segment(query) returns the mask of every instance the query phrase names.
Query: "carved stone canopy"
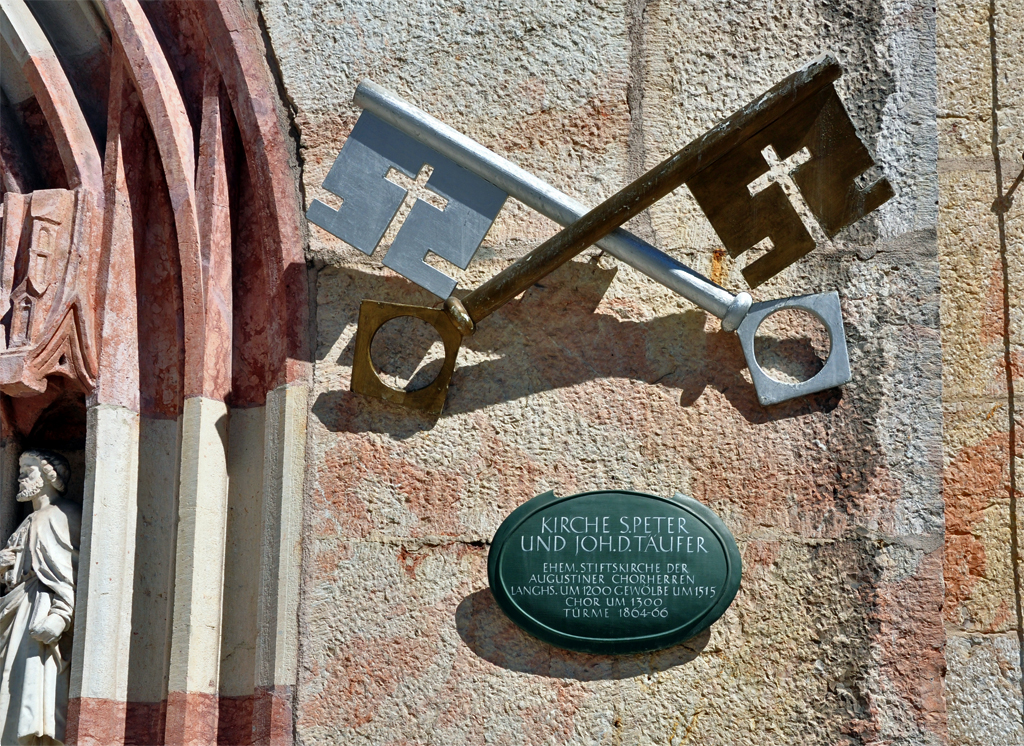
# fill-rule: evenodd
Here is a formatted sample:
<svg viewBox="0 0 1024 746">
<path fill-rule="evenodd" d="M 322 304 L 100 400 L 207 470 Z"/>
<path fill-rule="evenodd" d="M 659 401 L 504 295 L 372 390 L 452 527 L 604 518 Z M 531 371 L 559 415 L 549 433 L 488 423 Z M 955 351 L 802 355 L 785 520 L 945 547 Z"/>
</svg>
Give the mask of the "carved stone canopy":
<svg viewBox="0 0 1024 746">
<path fill-rule="evenodd" d="M 14 397 L 32 396 L 47 391 L 47 376 L 60 376 L 70 379 L 86 392 L 91 391 L 95 383 L 95 369 L 85 322 L 90 317 L 84 305 L 92 293 L 81 292 L 83 257 L 88 254 L 94 208 L 89 190 L 45 189 L 26 194 L 8 192 L 4 195 L 0 258 L 0 391 Z"/>
</svg>

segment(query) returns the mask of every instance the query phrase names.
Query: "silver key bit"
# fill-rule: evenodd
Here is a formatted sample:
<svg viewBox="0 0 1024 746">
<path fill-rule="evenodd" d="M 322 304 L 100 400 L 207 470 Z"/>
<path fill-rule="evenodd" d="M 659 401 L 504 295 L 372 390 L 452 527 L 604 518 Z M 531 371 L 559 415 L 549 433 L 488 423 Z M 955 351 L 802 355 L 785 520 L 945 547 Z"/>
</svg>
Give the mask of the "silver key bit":
<svg viewBox="0 0 1024 746">
<path fill-rule="evenodd" d="M 455 280 L 424 262 L 427 253 L 431 252 L 463 269 L 467 267 L 505 201 L 506 193 L 368 112 L 363 112 L 323 183 L 324 188 L 343 199 L 341 207 L 337 211 L 319 200 L 314 200 L 306 215 L 310 221 L 371 256 L 401 206 L 407 191 L 385 177 L 392 167 L 414 179 L 426 164 L 434 168 L 425 186 L 448 202 L 442 211 L 423 200 L 417 200 L 384 258 L 383 264 L 441 298 L 448 298 L 456 286 Z"/>
<path fill-rule="evenodd" d="M 835 291 L 753 304 L 749 293 L 733 294 L 627 231 L 619 228 L 598 242 L 597 246 L 721 319 L 722 330 L 737 332 L 760 404 L 770 405 L 845 384 L 852 379 L 838 295 Z M 587 207 L 371 81 L 360 82 L 354 97 L 355 103 L 424 145 L 440 153 L 545 216 L 566 227 L 590 211 Z M 769 316 L 786 308 L 808 311 L 822 322 L 830 336 L 831 350 L 824 366 L 813 378 L 797 383 L 782 382 L 767 375 L 754 355 L 754 340 L 758 327 Z"/>
</svg>

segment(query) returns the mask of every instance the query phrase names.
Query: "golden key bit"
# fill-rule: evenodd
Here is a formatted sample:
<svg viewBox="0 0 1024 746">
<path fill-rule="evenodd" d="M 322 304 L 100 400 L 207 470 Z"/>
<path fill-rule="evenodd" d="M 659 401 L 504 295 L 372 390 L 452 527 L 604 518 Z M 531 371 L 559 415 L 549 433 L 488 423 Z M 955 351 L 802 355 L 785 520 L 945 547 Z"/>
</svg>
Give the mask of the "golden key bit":
<svg viewBox="0 0 1024 746">
<path fill-rule="evenodd" d="M 829 238 L 883 204 L 895 194 L 884 177 L 862 191 L 855 181 L 874 165 L 833 86 L 829 85 L 779 117 L 686 183 L 733 259 L 767 238 L 774 247 L 741 271 L 751 288 L 758 286 L 813 250 L 815 243 L 778 181 L 753 194 L 750 186 L 771 168 L 766 156 L 783 162 L 805 156 L 790 174 L 807 205 Z"/>
<path fill-rule="evenodd" d="M 828 105 L 831 84 L 842 72 L 834 59 L 827 56 L 799 70 L 588 213 L 459 301 L 453 296 L 446 299 L 443 310 L 365 300 L 360 307 L 351 390 L 433 413 L 442 411 L 462 338 L 473 333 L 478 322 L 558 267 L 685 182 L 690 184 L 722 159 L 735 160 L 747 143 L 796 111 L 800 122 L 809 117 L 809 101 Z M 723 318 L 723 328 L 737 330 L 760 402 L 767 405 L 840 385 L 851 378 L 837 292 L 751 304 L 748 294 L 726 294 L 730 302 L 715 301 L 708 310 Z M 831 351 L 822 370 L 809 380 L 794 384 L 779 382 L 766 374 L 755 359 L 753 345 L 754 335 L 761 322 L 771 314 L 787 308 L 805 309 L 823 322 L 831 338 Z M 418 317 L 435 327 L 445 344 L 445 361 L 433 383 L 414 391 L 401 391 L 383 384 L 370 358 L 371 341 L 384 323 L 402 316 Z M 828 226 L 836 226 L 845 219 L 862 214 L 865 203 L 852 188 L 846 194 L 854 199 L 851 207 L 828 201 L 816 203 Z M 686 277 L 676 277 L 702 298 L 711 287 L 725 293 L 704 278 L 680 265 Z M 814 156 L 819 160 L 811 172 L 822 174 L 821 162 L 830 151 L 815 144 Z M 424 114 L 415 124 L 422 136 L 430 123 Z M 515 196 L 517 188 L 506 179 L 500 185 Z M 734 177 L 745 190 L 745 172 Z M 489 180 L 493 177 L 482 168 L 480 174 Z M 776 247 L 786 247 L 785 241 L 778 241 Z M 654 269 L 654 264 L 647 261 L 645 268 Z M 477 153 L 479 163 L 488 160 Z"/>
</svg>

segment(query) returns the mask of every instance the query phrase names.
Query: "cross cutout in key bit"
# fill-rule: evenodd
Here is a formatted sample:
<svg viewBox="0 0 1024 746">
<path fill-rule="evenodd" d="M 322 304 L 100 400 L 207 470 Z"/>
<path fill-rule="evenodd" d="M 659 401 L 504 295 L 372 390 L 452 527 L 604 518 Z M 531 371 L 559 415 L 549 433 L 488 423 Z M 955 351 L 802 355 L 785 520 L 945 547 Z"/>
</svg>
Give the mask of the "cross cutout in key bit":
<svg viewBox="0 0 1024 746">
<path fill-rule="evenodd" d="M 749 191 L 752 197 L 767 188 L 773 183 L 779 183 L 791 200 L 797 200 L 806 208 L 791 175 L 796 168 L 810 160 L 810 154 L 805 147 L 785 160 L 780 160 L 773 146 L 767 146 L 760 152 L 769 166 L 769 170 L 747 185 Z"/>
<path fill-rule="evenodd" d="M 389 170 L 385 178 L 406 190 L 406 197 L 402 207 L 399 211 L 399 215 L 407 213 L 417 198 L 430 204 L 439 210 L 443 211 L 447 205 L 447 200 L 427 187 L 427 183 L 434 170 L 431 165 L 424 165 L 415 179 L 411 179 L 395 168 Z"/>
<path fill-rule="evenodd" d="M 812 216 L 823 234 L 831 240 L 838 232 L 881 205 L 894 194 L 891 186 L 884 176 L 869 184 L 863 183 L 876 165 L 859 137 L 833 86 L 829 85 L 787 110 L 777 119 L 738 144 L 686 183 L 733 259 L 753 248 L 763 248 L 768 241 L 772 247 L 741 270 L 750 287 L 758 286 L 813 250 L 817 242 L 807 227 Z M 772 162 L 787 161 L 786 176 L 772 178 Z M 809 155 L 801 161 L 792 158 L 802 152 Z"/>
<path fill-rule="evenodd" d="M 426 186 L 434 170 L 431 165 L 424 165 L 414 180 L 395 168 L 390 168 L 385 177 L 390 182 L 405 190 L 405 196 L 402 203 L 391 222 L 381 241 L 385 245 L 390 246 L 418 199 L 442 212 L 446 209 L 448 201 Z"/>
<path fill-rule="evenodd" d="M 761 155 L 769 166 L 769 170 L 746 185 L 752 199 L 776 183 L 782 189 L 799 216 L 804 227 L 812 235 L 821 233 L 813 219 L 813 215 L 792 177 L 793 172 L 811 159 L 811 155 L 805 147 L 785 159 L 780 159 L 773 146 L 769 145 L 761 150 Z M 771 239 L 766 237 L 756 244 L 753 249 L 764 249 L 766 253 L 774 247 Z M 824 237 L 817 234 L 816 239 Z"/>
</svg>

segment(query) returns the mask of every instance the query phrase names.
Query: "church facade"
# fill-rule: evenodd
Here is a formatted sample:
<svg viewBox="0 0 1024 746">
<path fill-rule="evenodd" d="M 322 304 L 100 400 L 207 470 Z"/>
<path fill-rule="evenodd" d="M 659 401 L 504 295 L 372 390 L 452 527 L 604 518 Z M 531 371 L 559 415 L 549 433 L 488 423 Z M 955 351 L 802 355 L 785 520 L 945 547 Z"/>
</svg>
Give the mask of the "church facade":
<svg viewBox="0 0 1024 746">
<path fill-rule="evenodd" d="M 1020 554 L 1021 386 L 1024 367 L 1024 201 L 1012 191 L 1024 164 L 1024 77 L 1019 0 L 953 6 L 920 2 L 663 3 L 656 0 L 442 3 L 287 0 L 0 0 L 0 189 L 4 205 L 0 249 L 0 539 L 26 547 L 25 451 L 59 454 L 61 499 L 82 506 L 77 562 L 64 638 L 69 665 L 59 721 L 67 744 L 886 744 L 1024 745 L 1024 626 Z M 819 229 L 782 170 L 775 174 L 817 247 L 754 288 L 688 189 L 678 189 L 627 223 L 633 234 L 733 292 L 749 291 L 756 301 L 836 290 L 841 301 L 852 381 L 771 407 L 760 405 L 738 341 L 713 316 L 595 246 L 528 288 L 465 338 L 442 412 L 413 411 L 351 391 L 361 301 L 438 305 L 438 299 L 381 263 L 417 199 L 435 201 L 421 174 L 388 176 L 408 193 L 371 256 L 305 219 L 316 200 L 335 210 L 342 201 L 324 183 L 361 112 L 352 95 L 369 79 L 592 208 L 824 51 L 842 65 L 836 92 L 894 197 L 835 236 Z M 647 654 L 601 655 L 560 650 L 522 631 L 501 611 L 488 587 L 487 555 L 497 527 L 533 496 L 614 489 L 692 497 L 717 514 L 736 538 L 744 568 L 737 598 L 715 625 L 687 642 Z M 468 292 L 557 232 L 556 222 L 509 198 L 466 268 L 430 255 L 425 261 Z M 427 384 L 442 364 L 443 344 L 409 318 L 385 326 L 368 345 L 381 376 L 397 387 Z M 763 326 L 758 358 L 784 378 L 816 373 L 831 341 L 808 317 L 778 315 Z"/>
</svg>

